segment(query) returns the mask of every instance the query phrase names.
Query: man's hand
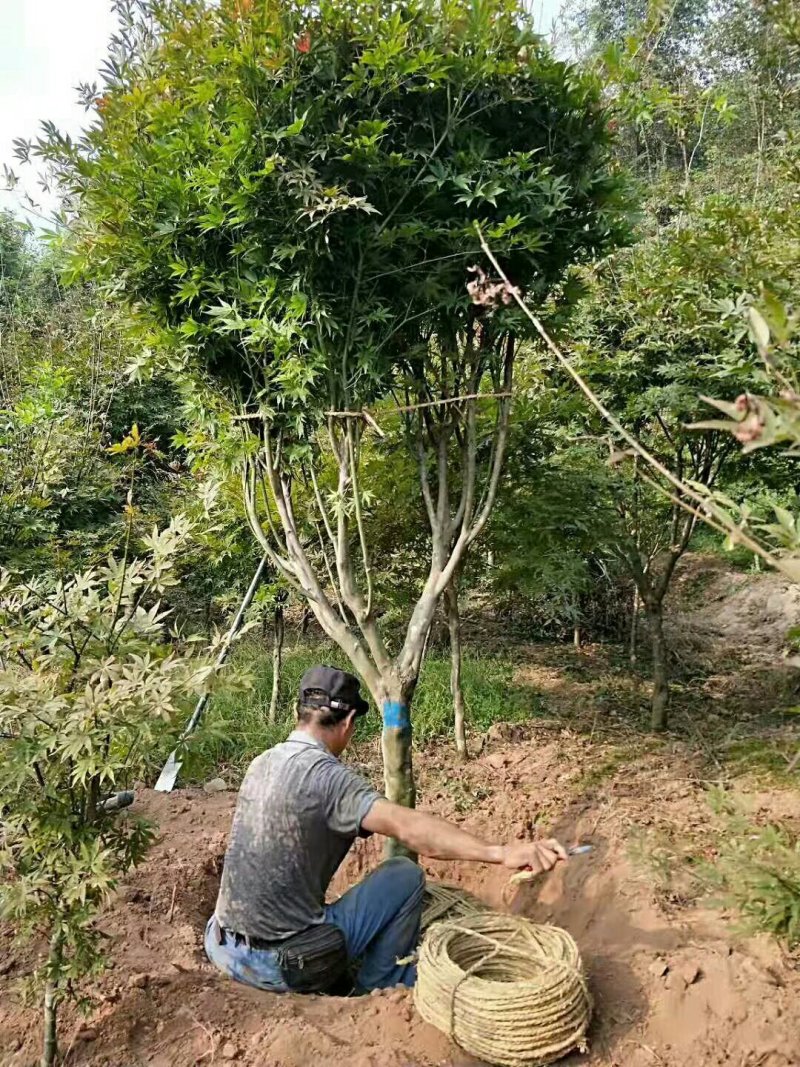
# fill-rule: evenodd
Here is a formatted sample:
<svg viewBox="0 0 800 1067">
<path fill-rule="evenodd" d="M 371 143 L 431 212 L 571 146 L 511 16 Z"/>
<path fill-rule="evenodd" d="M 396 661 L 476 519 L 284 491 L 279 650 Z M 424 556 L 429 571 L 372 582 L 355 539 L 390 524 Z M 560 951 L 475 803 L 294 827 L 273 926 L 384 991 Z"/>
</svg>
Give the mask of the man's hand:
<svg viewBox="0 0 800 1067">
<path fill-rule="evenodd" d="M 503 847 L 502 864 L 510 869 L 530 871 L 532 875 L 551 870 L 559 861 L 568 859 L 566 850 L 555 838 L 530 842 L 516 842 Z"/>
<path fill-rule="evenodd" d="M 397 838 L 413 852 L 430 858 L 468 860 L 498 864 L 517 870 L 528 870 L 532 875 L 552 869 L 560 860 L 567 860 L 567 852 L 555 838 L 532 842 L 517 842 L 507 845 L 491 844 L 431 814 L 405 808 L 381 798 L 376 800 L 362 822 L 362 828 L 367 831 Z"/>
</svg>

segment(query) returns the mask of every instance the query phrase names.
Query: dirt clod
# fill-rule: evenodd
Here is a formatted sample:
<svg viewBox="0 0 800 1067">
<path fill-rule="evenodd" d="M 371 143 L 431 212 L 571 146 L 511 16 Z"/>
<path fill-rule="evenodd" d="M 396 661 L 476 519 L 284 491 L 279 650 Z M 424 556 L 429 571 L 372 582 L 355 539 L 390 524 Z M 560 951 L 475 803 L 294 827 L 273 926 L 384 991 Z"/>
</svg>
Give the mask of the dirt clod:
<svg viewBox="0 0 800 1067">
<path fill-rule="evenodd" d="M 522 739 L 524 733 L 524 729 L 520 724 L 505 722 L 493 723 L 485 735 L 488 741 L 495 742 L 502 742 Z"/>
<path fill-rule="evenodd" d="M 698 981 L 702 976 L 702 972 L 699 966 L 693 962 L 686 962 L 677 970 L 687 987 Z"/>
</svg>

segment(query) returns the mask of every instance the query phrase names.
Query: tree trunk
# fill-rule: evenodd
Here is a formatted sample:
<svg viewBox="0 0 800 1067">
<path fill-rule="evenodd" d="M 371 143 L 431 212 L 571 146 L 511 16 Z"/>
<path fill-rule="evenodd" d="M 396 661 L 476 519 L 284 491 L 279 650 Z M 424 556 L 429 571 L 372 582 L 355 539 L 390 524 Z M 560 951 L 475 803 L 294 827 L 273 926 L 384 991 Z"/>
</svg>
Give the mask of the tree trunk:
<svg viewBox="0 0 800 1067">
<path fill-rule="evenodd" d="M 386 799 L 412 809 L 415 805 L 416 794 L 413 773 L 412 750 L 412 731 L 409 711 L 410 695 L 403 692 L 401 688 L 393 685 L 387 688 L 387 694 L 382 703 L 383 726 L 382 737 L 382 750 L 384 774 L 384 790 Z M 394 839 L 388 839 L 387 856 L 408 855 L 415 859 L 404 846 Z"/>
<path fill-rule="evenodd" d="M 303 615 L 301 629 L 301 633 L 304 637 L 308 631 L 310 623 L 314 617 L 313 612 L 310 608 L 306 607 L 304 610 Z"/>
<path fill-rule="evenodd" d="M 647 615 L 651 638 L 653 687 L 651 707 L 651 727 L 655 732 L 666 729 L 669 692 L 667 653 L 663 630 L 662 603 L 648 604 Z"/>
<path fill-rule="evenodd" d="M 634 586 L 631 614 L 631 619 L 629 637 L 629 661 L 632 666 L 637 662 L 637 642 L 639 599 L 639 592 L 638 587 Z"/>
<path fill-rule="evenodd" d="M 47 978 L 45 987 L 43 1009 L 43 1045 L 41 1061 L 41 1067 L 54 1067 L 57 1061 L 58 1052 L 57 1033 L 58 978 L 62 963 L 63 939 L 60 930 L 53 934 L 51 941 L 47 965 Z"/>
<path fill-rule="evenodd" d="M 274 608 L 273 631 L 272 676 L 272 687 L 268 718 L 269 724 L 274 724 L 276 720 L 279 698 L 279 691 L 282 661 L 282 652 L 285 631 L 284 608 L 282 603 L 278 603 Z"/>
<path fill-rule="evenodd" d="M 450 685 L 454 711 L 454 726 L 456 750 L 460 760 L 467 760 L 467 750 L 465 724 L 465 709 L 461 677 L 462 660 L 461 627 L 457 588 L 452 581 L 448 586 L 444 595 L 448 621 L 451 662 L 451 674 Z"/>
<path fill-rule="evenodd" d="M 298 531 L 303 527 L 292 491 L 296 483 L 279 433 L 264 419 L 259 427 L 248 425 L 259 445 L 258 455 L 249 455 L 241 475 L 247 520 L 258 541 L 281 575 L 304 596 L 324 632 L 346 655 L 382 711 L 385 794 L 389 800 L 411 807 L 415 802 L 409 709 L 436 605 L 471 546 L 483 532 L 497 497 L 510 430 L 510 418 L 516 336 L 502 331 L 484 355 L 475 351 L 477 320 L 470 315 L 463 353 L 456 344 L 452 364 L 443 377 L 441 393 L 445 414 L 433 430 L 419 412 L 415 433 L 421 490 L 432 538 L 428 574 L 409 618 L 401 650 L 393 656 L 382 630 L 373 595 L 373 569 L 362 511 L 359 484 L 363 457 L 361 421 L 330 419 L 328 436 L 338 471 L 339 502 L 334 508 L 327 504 L 316 478 L 315 461 L 323 458 L 312 450 L 307 468 L 319 517 L 312 521 L 318 528 L 323 568 L 316 557 L 316 546 L 305 542 Z M 477 397 L 483 374 L 490 370 L 502 384 L 485 475 L 478 484 L 478 424 Z M 267 532 L 260 518 L 260 488 L 270 497 L 279 521 L 270 513 Z M 449 405 L 453 391 L 464 383 L 471 383 L 472 392 L 464 408 Z M 458 502 L 449 478 L 450 467 L 460 469 L 462 476 Z M 428 388 L 412 390 L 421 407 L 428 408 Z M 454 464 L 450 446 L 458 445 L 460 462 Z M 323 532 L 334 555 L 332 568 Z M 443 365 L 450 363 L 450 353 L 444 354 Z"/>
<path fill-rule="evenodd" d="M 581 649 L 582 640 L 581 629 L 580 625 L 576 623 L 573 628 L 573 644 L 576 649 Z"/>
</svg>

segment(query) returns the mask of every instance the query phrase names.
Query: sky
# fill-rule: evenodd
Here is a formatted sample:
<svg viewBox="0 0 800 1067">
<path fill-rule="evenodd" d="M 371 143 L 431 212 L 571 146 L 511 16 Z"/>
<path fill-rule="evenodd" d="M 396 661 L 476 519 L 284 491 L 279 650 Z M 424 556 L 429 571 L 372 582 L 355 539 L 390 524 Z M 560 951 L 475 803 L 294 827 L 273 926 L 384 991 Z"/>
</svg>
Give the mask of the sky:
<svg viewBox="0 0 800 1067">
<path fill-rule="evenodd" d="M 53 201 L 44 197 L 38 187 L 33 166 L 20 166 L 13 158 L 13 140 L 17 138 L 33 139 L 38 133 L 41 120 L 50 119 L 64 132 L 77 135 L 89 117 L 76 99 L 75 85 L 99 80 L 97 73 L 106 53 L 106 46 L 115 24 L 110 0 L 0 0 L 0 173 L 4 164 L 10 167 L 21 181 L 15 193 L 3 192 L 5 184 L 0 175 L 0 207 L 21 211 L 20 190 L 25 190 L 47 210 L 54 207 Z M 528 0 L 541 31 L 548 34 L 561 0 Z"/>
<path fill-rule="evenodd" d="M 110 0 L 0 0 L 0 172 L 4 163 L 11 167 L 35 199 L 42 199 L 32 166 L 21 167 L 13 158 L 12 140 L 20 137 L 30 139 L 38 134 L 41 120 L 50 119 L 61 129 L 72 134 L 79 132 L 88 117 L 76 98 L 75 86 L 80 82 L 97 80 L 97 72 L 106 54 L 106 45 L 115 25 Z M 18 196 L 0 191 L 0 207 L 19 208 Z M 0 189 L 6 186 L 0 178 Z"/>
</svg>

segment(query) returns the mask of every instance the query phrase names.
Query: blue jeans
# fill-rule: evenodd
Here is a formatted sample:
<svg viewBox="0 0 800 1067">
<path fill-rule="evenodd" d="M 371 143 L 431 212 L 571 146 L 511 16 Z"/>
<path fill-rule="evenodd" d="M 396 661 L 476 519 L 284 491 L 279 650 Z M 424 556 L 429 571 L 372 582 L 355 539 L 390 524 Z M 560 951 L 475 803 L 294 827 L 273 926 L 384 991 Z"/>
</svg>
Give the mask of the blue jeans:
<svg viewBox="0 0 800 1067">
<path fill-rule="evenodd" d="M 361 961 L 356 983 L 364 990 L 402 985 L 412 986 L 416 979 L 416 964 L 396 962 L 413 954 L 418 944 L 425 881 L 422 869 L 410 860 L 401 857 L 386 861 L 334 903 L 325 907 L 325 921 L 339 927 L 344 933 L 349 959 Z M 277 951 L 269 949 L 252 949 L 242 942 L 236 944 L 230 935 L 225 935 L 223 944 L 218 944 L 214 935 L 214 916 L 206 926 L 205 949 L 209 960 L 235 980 L 263 989 L 276 992 L 287 992 L 277 960 Z"/>
</svg>

